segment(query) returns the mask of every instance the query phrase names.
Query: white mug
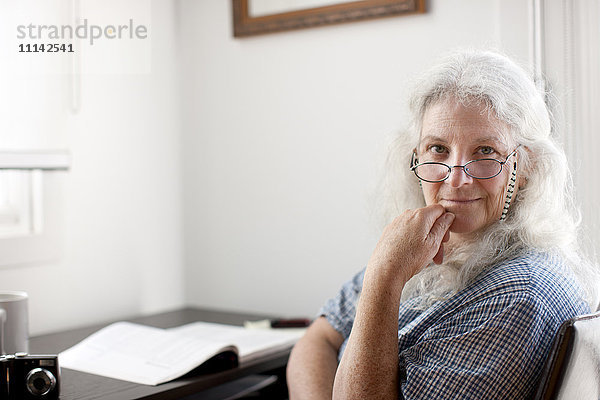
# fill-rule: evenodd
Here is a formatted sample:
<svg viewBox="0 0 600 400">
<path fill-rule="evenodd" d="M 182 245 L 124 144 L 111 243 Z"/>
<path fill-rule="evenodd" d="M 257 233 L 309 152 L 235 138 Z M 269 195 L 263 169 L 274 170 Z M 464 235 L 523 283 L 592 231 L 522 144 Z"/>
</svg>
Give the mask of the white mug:
<svg viewBox="0 0 600 400">
<path fill-rule="evenodd" d="M 19 291 L 8 291 L 0 290 L 0 354 L 13 354 L 19 352 L 28 352 L 29 337 L 28 328 L 28 297 L 27 293 Z"/>
</svg>

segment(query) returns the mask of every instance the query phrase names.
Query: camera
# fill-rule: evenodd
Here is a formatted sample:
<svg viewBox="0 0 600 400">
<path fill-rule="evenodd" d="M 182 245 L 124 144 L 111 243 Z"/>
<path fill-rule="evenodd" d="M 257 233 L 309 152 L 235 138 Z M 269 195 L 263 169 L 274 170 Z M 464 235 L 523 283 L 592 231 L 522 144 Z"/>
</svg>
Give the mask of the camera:
<svg viewBox="0 0 600 400">
<path fill-rule="evenodd" d="M 26 353 L 17 353 L 13 355 L 0 355 L 0 399 L 15 400 L 28 400 L 32 399 L 43 400 L 53 400 L 59 398 L 60 376 L 60 371 L 57 355 L 30 355 Z"/>
</svg>

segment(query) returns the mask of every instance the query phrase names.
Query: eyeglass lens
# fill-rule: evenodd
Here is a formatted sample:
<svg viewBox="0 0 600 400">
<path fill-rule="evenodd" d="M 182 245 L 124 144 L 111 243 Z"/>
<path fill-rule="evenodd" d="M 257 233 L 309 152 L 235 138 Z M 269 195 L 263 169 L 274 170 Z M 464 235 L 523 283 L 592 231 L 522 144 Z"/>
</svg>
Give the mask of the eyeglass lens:
<svg viewBox="0 0 600 400">
<path fill-rule="evenodd" d="M 499 161 L 490 159 L 484 159 L 482 160 L 475 160 L 466 164 L 464 167 L 466 173 L 475 178 L 483 179 L 490 178 L 500 173 L 502 165 Z M 420 179 L 432 181 L 438 181 L 445 180 L 450 174 L 450 167 L 441 163 L 426 163 L 420 165 L 415 168 L 415 172 Z"/>
</svg>

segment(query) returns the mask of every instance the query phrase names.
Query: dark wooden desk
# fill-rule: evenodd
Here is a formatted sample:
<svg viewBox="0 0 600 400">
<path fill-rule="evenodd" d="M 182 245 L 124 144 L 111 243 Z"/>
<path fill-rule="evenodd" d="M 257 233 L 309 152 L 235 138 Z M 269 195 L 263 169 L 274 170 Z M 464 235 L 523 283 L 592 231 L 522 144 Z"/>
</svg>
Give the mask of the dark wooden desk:
<svg viewBox="0 0 600 400">
<path fill-rule="evenodd" d="M 122 400 L 145 399 L 178 399 L 248 375 L 264 373 L 284 372 L 291 348 L 278 353 L 240 365 L 236 368 L 217 373 L 188 376 L 156 386 L 149 386 L 103 377 L 64 368 L 61 369 L 61 400 Z M 131 319 L 127 321 L 163 328 L 170 328 L 197 321 L 203 321 L 237 325 L 242 325 L 245 320 L 257 320 L 270 317 L 263 315 L 242 314 L 207 310 L 195 308 L 186 308 L 169 312 Z M 111 322 L 103 324 L 51 334 L 37 336 L 30 339 L 30 353 L 35 354 L 56 354 L 72 346 Z"/>
</svg>

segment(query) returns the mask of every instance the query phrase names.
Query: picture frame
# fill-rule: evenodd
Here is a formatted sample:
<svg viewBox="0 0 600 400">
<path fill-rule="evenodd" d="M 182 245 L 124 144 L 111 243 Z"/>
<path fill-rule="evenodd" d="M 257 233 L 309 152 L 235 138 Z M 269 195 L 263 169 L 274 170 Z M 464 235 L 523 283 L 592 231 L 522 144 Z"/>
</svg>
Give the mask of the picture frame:
<svg viewBox="0 0 600 400">
<path fill-rule="evenodd" d="M 269 33 L 306 28 L 392 16 L 416 14 L 425 12 L 425 0 L 373 0 L 353 1 L 341 0 L 335 4 L 258 16 L 251 16 L 250 12 L 253 0 L 232 0 L 234 37 L 238 38 Z"/>
</svg>

